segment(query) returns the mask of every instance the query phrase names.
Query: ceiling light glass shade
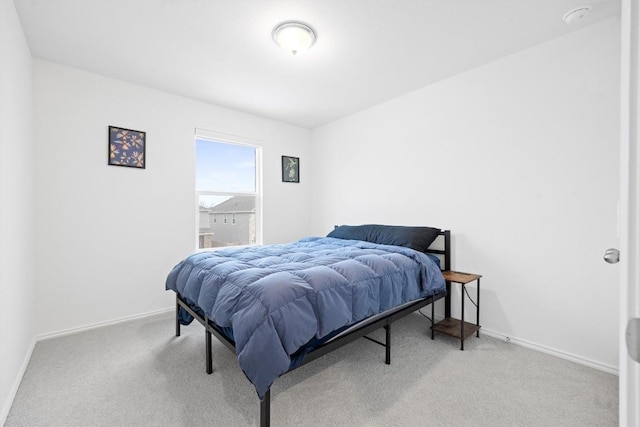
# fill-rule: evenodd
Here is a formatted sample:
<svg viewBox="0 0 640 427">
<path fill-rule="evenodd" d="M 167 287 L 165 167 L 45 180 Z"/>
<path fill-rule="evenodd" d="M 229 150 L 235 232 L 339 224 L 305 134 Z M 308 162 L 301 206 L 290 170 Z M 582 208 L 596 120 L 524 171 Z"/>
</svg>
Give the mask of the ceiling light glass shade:
<svg viewBox="0 0 640 427">
<path fill-rule="evenodd" d="M 573 9 L 568 12 L 563 16 L 563 20 L 569 25 L 579 23 L 590 13 L 592 8 L 591 5 L 584 5 Z"/>
<path fill-rule="evenodd" d="M 317 39 L 317 35 L 314 29 L 308 24 L 298 21 L 285 21 L 276 26 L 272 33 L 273 40 L 282 48 L 289 53 L 295 55 L 307 49 L 313 45 Z"/>
</svg>

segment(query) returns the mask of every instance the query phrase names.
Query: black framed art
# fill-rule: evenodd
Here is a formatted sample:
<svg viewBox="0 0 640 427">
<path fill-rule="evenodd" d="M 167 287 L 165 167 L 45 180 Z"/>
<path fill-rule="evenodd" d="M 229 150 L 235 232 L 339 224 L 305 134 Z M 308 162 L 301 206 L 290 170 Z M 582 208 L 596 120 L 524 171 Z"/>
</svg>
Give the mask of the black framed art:
<svg viewBox="0 0 640 427">
<path fill-rule="evenodd" d="M 109 131 L 108 140 L 109 150 L 108 165 L 120 166 L 145 169 L 146 165 L 146 132 L 123 128 L 113 126 L 109 126 Z"/>
<path fill-rule="evenodd" d="M 299 158 L 295 157 L 286 156 L 282 156 L 282 181 L 285 182 L 300 183 L 300 162 Z"/>
</svg>

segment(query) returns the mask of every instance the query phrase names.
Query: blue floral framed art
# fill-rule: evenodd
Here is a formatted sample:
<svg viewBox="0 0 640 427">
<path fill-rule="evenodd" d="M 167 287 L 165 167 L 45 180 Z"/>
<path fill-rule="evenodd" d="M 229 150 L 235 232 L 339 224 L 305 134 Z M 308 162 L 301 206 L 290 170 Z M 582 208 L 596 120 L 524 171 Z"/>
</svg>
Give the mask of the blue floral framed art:
<svg viewBox="0 0 640 427">
<path fill-rule="evenodd" d="M 146 132 L 122 128 L 113 126 L 109 126 L 109 135 L 108 139 L 109 149 L 108 165 L 120 166 L 145 169 L 146 163 Z"/>
<path fill-rule="evenodd" d="M 282 181 L 287 182 L 300 183 L 300 172 L 299 168 L 300 166 L 300 162 L 299 158 L 295 157 L 286 156 L 282 156 Z"/>
</svg>

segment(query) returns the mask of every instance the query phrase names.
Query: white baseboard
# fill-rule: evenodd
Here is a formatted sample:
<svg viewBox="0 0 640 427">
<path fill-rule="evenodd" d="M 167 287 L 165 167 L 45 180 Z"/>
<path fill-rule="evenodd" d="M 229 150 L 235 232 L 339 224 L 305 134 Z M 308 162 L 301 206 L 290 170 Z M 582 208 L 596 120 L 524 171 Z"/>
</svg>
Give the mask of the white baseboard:
<svg viewBox="0 0 640 427">
<path fill-rule="evenodd" d="M 156 315 L 175 311 L 175 306 L 171 307 L 139 314 L 124 317 L 112 320 L 100 322 L 62 330 L 36 335 L 36 341 L 40 341 L 62 336 L 73 334 L 93 329 L 117 324 L 125 322 L 144 318 Z"/>
<path fill-rule="evenodd" d="M 22 380 L 27 368 L 34 349 L 37 342 L 37 339 L 34 337 L 31 342 L 20 369 L 8 396 L 2 408 L 2 412 L 0 412 L 0 426 L 3 426 L 5 423 L 14 400 Z"/>
<path fill-rule="evenodd" d="M 619 375 L 619 371 L 618 367 L 599 362 L 580 356 L 558 350 L 525 340 L 515 337 L 506 335 L 502 333 L 483 327 L 479 330 L 482 337 L 482 334 L 534 350 L 576 363 L 601 371 L 615 375 Z M 443 314 L 436 314 L 435 319 L 436 323 L 444 319 Z"/>
<path fill-rule="evenodd" d="M 11 395 L 10 401 L 0 414 L 0 425 L 2 425 L 10 407 L 16 392 L 27 366 L 36 343 L 42 340 L 68 335 L 84 331 L 120 323 L 144 318 L 156 315 L 175 311 L 175 305 L 171 307 L 116 319 L 48 333 L 37 335 L 33 340 L 22 368 Z M 601 371 L 615 375 L 619 375 L 619 369 L 615 366 L 609 365 L 580 356 L 555 349 L 512 336 L 508 336 L 502 333 L 483 327 L 480 333 L 505 341 L 576 363 Z M 436 313 L 434 321 L 437 323 L 445 317 Z"/>
<path fill-rule="evenodd" d="M 506 335 L 483 327 L 480 332 L 492 337 L 518 345 L 576 363 L 601 371 L 619 376 L 619 371 L 617 367 L 609 365 L 586 358 L 531 342 L 529 341 Z"/>
</svg>

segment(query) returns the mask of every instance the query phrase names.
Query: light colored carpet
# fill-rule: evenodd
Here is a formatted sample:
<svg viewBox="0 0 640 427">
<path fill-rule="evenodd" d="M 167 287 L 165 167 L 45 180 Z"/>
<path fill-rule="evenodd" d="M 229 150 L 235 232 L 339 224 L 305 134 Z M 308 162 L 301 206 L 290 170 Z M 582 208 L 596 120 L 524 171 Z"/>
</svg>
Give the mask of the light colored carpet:
<svg viewBox="0 0 640 427">
<path fill-rule="evenodd" d="M 272 387 L 271 420 L 273 426 L 615 426 L 618 419 L 618 377 L 489 337 L 471 338 L 465 343 L 465 351 L 459 351 L 458 340 L 441 335 L 429 340 L 426 320 L 416 312 L 392 325 L 392 365 L 384 365 L 384 348 L 363 338 L 278 379 Z M 36 347 L 7 419 L 6 427 L 30 426 L 239 426 L 259 424 L 259 405 L 255 391 L 238 367 L 234 354 L 214 339 L 214 373 L 208 376 L 205 371 L 203 327 L 195 322 L 182 330 L 182 337 L 174 337 L 173 314 L 163 314 L 39 342 Z M 373 336 L 383 340 L 382 330 Z"/>
</svg>

